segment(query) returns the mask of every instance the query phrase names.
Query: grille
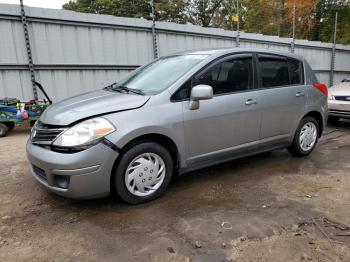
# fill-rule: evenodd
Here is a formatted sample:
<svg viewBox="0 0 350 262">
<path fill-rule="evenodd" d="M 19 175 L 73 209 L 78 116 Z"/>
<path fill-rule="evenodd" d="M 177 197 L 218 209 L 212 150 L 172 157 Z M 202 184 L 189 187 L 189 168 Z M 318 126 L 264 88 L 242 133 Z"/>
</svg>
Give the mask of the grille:
<svg viewBox="0 0 350 262">
<path fill-rule="evenodd" d="M 350 103 L 350 96 L 335 96 L 335 100 L 349 101 Z"/>
<path fill-rule="evenodd" d="M 46 174 L 44 170 L 34 165 L 32 165 L 33 170 L 36 176 L 39 178 L 44 181 L 47 181 L 46 176 Z"/>
<path fill-rule="evenodd" d="M 50 126 L 41 123 L 37 123 L 32 129 L 31 140 L 33 144 L 50 145 L 55 139 L 58 135 L 62 133 L 65 129 L 61 128 L 54 128 Z"/>
</svg>

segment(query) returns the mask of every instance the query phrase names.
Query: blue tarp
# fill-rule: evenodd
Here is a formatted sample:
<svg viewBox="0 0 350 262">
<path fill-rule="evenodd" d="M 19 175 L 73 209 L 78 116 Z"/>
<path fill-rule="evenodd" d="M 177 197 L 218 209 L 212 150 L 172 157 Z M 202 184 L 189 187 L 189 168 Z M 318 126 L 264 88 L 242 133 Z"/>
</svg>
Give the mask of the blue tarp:
<svg viewBox="0 0 350 262">
<path fill-rule="evenodd" d="M 4 112 L 8 112 L 11 113 L 16 114 L 17 110 L 18 109 L 14 106 L 10 106 L 0 105 L 0 111 Z"/>
</svg>

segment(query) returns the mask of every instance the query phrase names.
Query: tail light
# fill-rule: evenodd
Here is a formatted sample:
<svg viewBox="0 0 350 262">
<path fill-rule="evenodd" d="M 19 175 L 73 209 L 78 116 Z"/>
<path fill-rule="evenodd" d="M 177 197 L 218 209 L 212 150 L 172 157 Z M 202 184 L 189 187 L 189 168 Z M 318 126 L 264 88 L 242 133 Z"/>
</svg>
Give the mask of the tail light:
<svg viewBox="0 0 350 262">
<path fill-rule="evenodd" d="M 326 85 L 321 83 L 314 83 L 313 86 L 317 89 L 323 94 L 327 97 L 328 97 L 328 89 Z"/>
</svg>

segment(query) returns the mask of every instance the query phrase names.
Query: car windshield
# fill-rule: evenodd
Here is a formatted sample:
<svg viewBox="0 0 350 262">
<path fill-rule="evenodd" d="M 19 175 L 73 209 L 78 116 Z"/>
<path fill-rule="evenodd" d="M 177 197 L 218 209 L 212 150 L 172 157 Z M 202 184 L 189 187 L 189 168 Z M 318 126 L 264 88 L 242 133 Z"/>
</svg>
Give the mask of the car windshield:
<svg viewBox="0 0 350 262">
<path fill-rule="evenodd" d="M 134 71 L 118 82 L 117 81 L 116 86 L 126 87 L 132 89 L 136 90 L 140 90 L 146 93 L 150 93 L 152 94 L 161 92 L 169 87 L 192 68 L 207 57 L 209 55 L 200 55 L 182 55 L 163 57 L 156 60 Z"/>
</svg>

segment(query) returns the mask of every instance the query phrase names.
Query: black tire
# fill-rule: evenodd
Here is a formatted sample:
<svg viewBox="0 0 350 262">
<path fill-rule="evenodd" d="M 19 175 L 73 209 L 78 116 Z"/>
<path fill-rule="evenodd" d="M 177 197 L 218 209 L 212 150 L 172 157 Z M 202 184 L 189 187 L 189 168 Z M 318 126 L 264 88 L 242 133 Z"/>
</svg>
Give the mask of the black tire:
<svg viewBox="0 0 350 262">
<path fill-rule="evenodd" d="M 288 148 L 289 152 L 298 157 L 302 157 L 308 155 L 313 151 L 317 144 L 319 136 L 319 132 L 320 128 L 319 129 L 319 124 L 315 118 L 311 117 L 304 117 L 300 122 L 296 131 L 294 137 L 292 145 Z M 305 124 L 310 123 L 308 122 L 312 122 L 316 127 L 317 132 L 315 144 L 309 149 L 307 150 L 302 149 L 300 145 L 300 133 L 302 129 Z"/>
<path fill-rule="evenodd" d="M 328 122 L 334 124 L 336 124 L 339 120 L 341 118 L 334 116 L 329 116 L 328 118 Z"/>
<path fill-rule="evenodd" d="M 0 124 L 0 137 L 5 137 L 7 135 L 8 129 L 8 128 L 5 124 L 1 123 Z"/>
<path fill-rule="evenodd" d="M 5 122 L 4 124 L 7 126 L 8 130 L 8 131 L 12 131 L 15 127 L 15 123 L 13 122 Z"/>
<path fill-rule="evenodd" d="M 130 204 L 138 204 L 150 201 L 155 199 L 159 197 L 167 188 L 171 180 L 173 173 L 173 161 L 171 156 L 168 150 L 160 144 L 152 142 L 142 142 L 133 146 L 121 153 L 122 155 L 120 160 L 117 164 L 115 171 L 115 175 L 114 180 L 115 190 L 118 196 L 124 201 Z M 158 189 L 151 194 L 147 196 L 139 196 L 135 195 L 128 190 L 126 184 L 125 180 L 126 170 L 131 162 L 134 158 L 144 153 L 152 153 L 156 154 L 162 158 L 164 162 L 166 170 L 164 179 L 162 183 Z"/>
</svg>

